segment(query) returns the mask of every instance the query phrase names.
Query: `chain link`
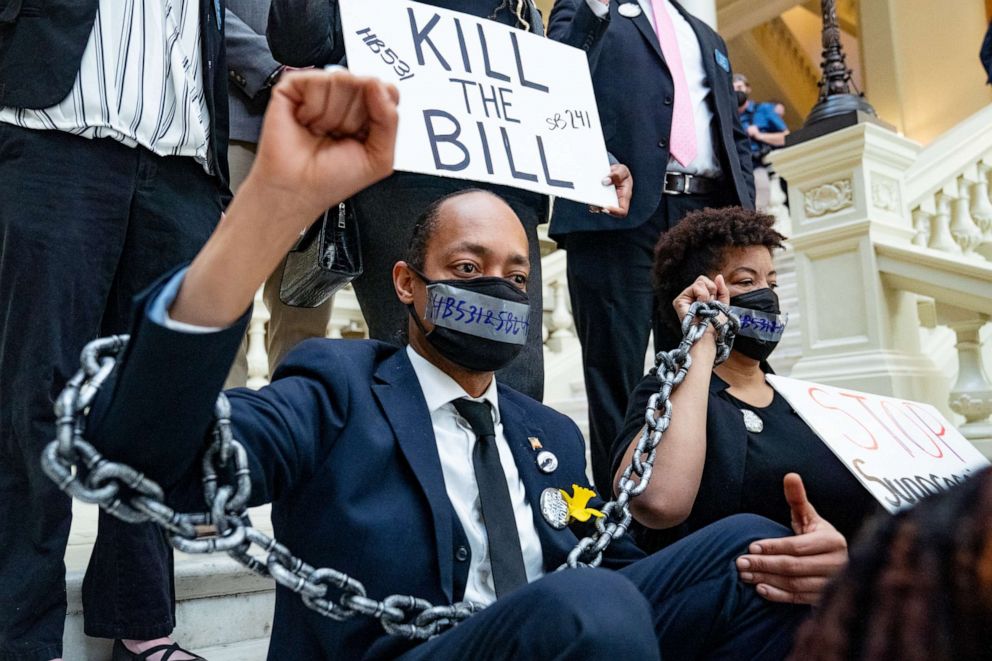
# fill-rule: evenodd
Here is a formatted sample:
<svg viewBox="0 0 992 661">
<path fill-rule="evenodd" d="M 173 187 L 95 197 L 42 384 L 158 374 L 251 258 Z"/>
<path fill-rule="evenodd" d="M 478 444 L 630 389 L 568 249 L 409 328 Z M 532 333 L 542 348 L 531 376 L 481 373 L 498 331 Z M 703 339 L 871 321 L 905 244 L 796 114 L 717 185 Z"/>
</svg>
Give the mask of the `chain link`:
<svg viewBox="0 0 992 661">
<path fill-rule="evenodd" d="M 42 469 L 64 492 L 77 499 L 96 505 L 127 523 L 153 522 L 164 529 L 173 547 L 190 555 L 224 552 L 252 572 L 269 578 L 299 595 L 307 607 L 324 616 L 341 621 L 360 615 L 377 619 L 388 634 L 425 641 L 485 608 L 481 604 L 469 601 L 437 606 L 421 598 L 395 594 L 380 600 L 369 597 L 362 583 L 342 572 L 329 568 L 313 568 L 269 535 L 253 527 L 245 511 L 252 491 L 246 449 L 232 436 L 230 403 L 222 392 L 217 398 L 212 442 L 202 461 L 203 489 L 208 512 L 180 513 L 166 505 L 163 488 L 130 466 L 105 459 L 84 437 L 85 422 L 91 403 L 112 372 L 118 357 L 128 344 L 128 335 L 98 339 L 85 346 L 81 356 L 81 369 L 71 378 L 55 403 L 56 437 L 42 453 Z M 654 372 L 660 383 L 659 392 L 651 396 L 646 413 L 646 428 L 637 445 L 631 464 L 624 470 L 618 497 L 603 507 L 604 517 L 596 520 L 597 533 L 579 541 L 562 567 L 598 566 L 609 543 L 627 533 L 632 519 L 629 508 L 630 499 L 642 493 L 649 483 L 658 445 L 672 418 L 671 394 L 682 382 L 692 362 L 688 352 L 712 324 L 717 329 L 717 364 L 727 358 L 739 323 L 722 303 L 694 303 L 682 324 L 683 339 L 677 349 L 657 354 Z M 213 534 L 202 535 L 202 528 L 213 525 Z M 721 314 L 728 319 L 723 324 L 717 321 Z"/>
<path fill-rule="evenodd" d="M 740 322 L 724 304 L 714 301 L 708 303 L 694 302 L 682 322 L 683 339 L 675 349 L 658 353 L 652 373 L 659 382 L 659 391 L 650 396 L 645 413 L 645 425 L 629 464 L 619 480 L 617 497 L 602 508 L 603 517 L 595 519 L 596 532 L 580 540 L 559 569 L 587 566 L 596 567 L 602 563 L 602 554 L 613 541 L 627 533 L 631 523 L 630 500 L 644 492 L 650 482 L 659 444 L 670 425 L 673 413 L 671 394 L 683 381 L 692 364 L 690 350 L 705 334 L 709 325 L 715 327 L 717 352 L 714 364 L 720 364 L 729 356 Z M 718 321 L 721 315 L 725 318 L 725 322 Z"/>
</svg>

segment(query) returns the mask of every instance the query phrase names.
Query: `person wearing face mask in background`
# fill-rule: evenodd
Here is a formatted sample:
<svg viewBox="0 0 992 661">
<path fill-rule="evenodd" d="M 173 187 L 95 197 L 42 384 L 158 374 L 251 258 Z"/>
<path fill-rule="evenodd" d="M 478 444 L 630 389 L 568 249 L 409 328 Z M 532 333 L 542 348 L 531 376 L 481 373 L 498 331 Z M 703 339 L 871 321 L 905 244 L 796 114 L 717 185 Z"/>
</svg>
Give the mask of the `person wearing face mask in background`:
<svg viewBox="0 0 992 661">
<path fill-rule="evenodd" d="M 750 97 L 752 90 L 747 77 L 741 73 L 735 73 L 733 77 L 733 87 L 737 101 L 738 112 L 742 126 L 749 139 L 755 190 L 755 209 L 766 210 L 770 201 L 771 171 L 764 158 L 774 149 L 783 147 L 789 130 L 777 108 L 782 105 L 778 102 L 756 103 Z"/>
<path fill-rule="evenodd" d="M 671 399 L 676 415 L 659 448 L 652 480 L 642 496 L 632 502 L 638 542 L 647 552 L 661 548 L 717 520 L 740 513 L 759 514 L 793 529 L 797 536 L 771 544 L 758 543 L 762 551 L 737 561 L 744 581 L 758 586 L 759 593 L 774 601 L 815 603 L 827 581 L 846 561 L 846 544 L 838 544 L 854 535 L 868 516 L 881 510 L 873 498 L 764 378 L 772 370 L 767 362 L 789 321 L 775 293 L 776 277 L 772 255 L 785 238 L 773 229 L 774 217 L 736 207 L 697 211 L 661 237 L 656 249 L 654 280 L 658 301 L 672 301 L 664 319 L 674 330 L 694 301 L 718 300 L 729 305 L 742 322 L 729 359 L 709 371 L 693 369 Z M 658 391 L 659 381 L 648 373 L 631 395 L 624 428 L 614 443 L 612 455 L 615 481 L 621 476 L 644 429 L 644 416 L 649 397 Z M 694 366 L 713 365 L 716 351 L 712 328 L 690 351 Z M 806 492 L 822 518 L 813 525 L 808 524 L 812 509 L 800 505 Z"/>
</svg>

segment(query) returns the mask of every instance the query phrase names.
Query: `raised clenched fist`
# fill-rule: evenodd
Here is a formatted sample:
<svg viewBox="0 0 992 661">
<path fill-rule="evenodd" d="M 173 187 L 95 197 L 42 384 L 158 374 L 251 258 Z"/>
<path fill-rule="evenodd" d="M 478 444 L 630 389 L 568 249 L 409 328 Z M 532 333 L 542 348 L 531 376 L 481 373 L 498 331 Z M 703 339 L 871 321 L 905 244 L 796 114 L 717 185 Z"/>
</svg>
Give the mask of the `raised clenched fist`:
<svg viewBox="0 0 992 661">
<path fill-rule="evenodd" d="M 319 70 L 287 72 L 273 90 L 264 122 L 258 152 L 251 175 L 254 184 L 269 188 L 281 198 L 285 196 L 310 212 L 311 218 L 392 173 L 398 119 L 397 114 L 398 92 L 394 86 L 372 78 L 355 76 L 342 68 L 327 71 Z"/>
</svg>

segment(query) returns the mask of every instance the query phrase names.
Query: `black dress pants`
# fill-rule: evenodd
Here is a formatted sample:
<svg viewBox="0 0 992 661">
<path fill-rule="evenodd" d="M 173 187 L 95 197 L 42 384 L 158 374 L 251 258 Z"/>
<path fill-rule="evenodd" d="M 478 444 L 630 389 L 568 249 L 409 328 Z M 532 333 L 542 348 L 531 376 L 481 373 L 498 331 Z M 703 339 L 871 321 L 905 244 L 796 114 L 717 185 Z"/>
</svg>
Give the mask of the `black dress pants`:
<svg viewBox="0 0 992 661">
<path fill-rule="evenodd" d="M 507 595 L 455 628 L 416 647 L 398 658 L 402 661 L 440 661 L 468 659 L 475 661 L 648 661 L 658 659 L 669 661 L 775 661 L 787 657 L 796 628 L 809 612 L 807 607 L 771 603 L 760 598 L 753 587 L 741 583 L 734 563 L 752 541 L 791 534 L 785 527 L 758 516 L 743 514 L 721 520 L 648 557 L 617 571 L 585 568 L 554 572 Z M 371 653 L 367 658 L 382 658 Z"/>
<path fill-rule="evenodd" d="M 91 140 L 56 131 L 34 131 L 0 123 L 0 540 L 0 660 L 46 660 L 60 656 L 66 605 L 64 554 L 70 526 L 70 500 L 41 472 L 41 450 L 54 436 L 53 400 L 79 365 L 79 353 L 85 343 L 101 335 L 124 332 L 128 328 L 133 296 L 166 270 L 193 257 L 211 233 L 222 211 L 218 182 L 189 157 L 163 157 L 107 139 Z M 95 637 L 145 639 L 167 635 L 175 626 L 171 551 L 158 527 L 124 524 L 101 512 L 97 537 L 83 587 L 85 631 Z"/>
<path fill-rule="evenodd" d="M 542 326 L 543 311 L 540 249 L 537 236 L 537 225 L 544 221 L 547 198 L 538 194 L 507 187 L 454 179 L 407 173 L 398 173 L 360 193 L 351 201 L 359 224 L 364 268 L 363 274 L 354 281 L 354 288 L 371 338 L 401 344 L 407 330 L 408 312 L 397 298 L 392 281 L 392 268 L 396 262 L 405 259 L 416 220 L 431 203 L 441 197 L 468 188 L 482 188 L 500 196 L 511 206 L 523 224 L 528 240 L 531 269 L 527 290 L 530 301 L 530 323 L 526 345 L 510 365 L 497 372 L 498 381 L 541 401 L 544 387 Z"/>
<path fill-rule="evenodd" d="M 664 196 L 655 214 L 638 227 L 629 230 L 577 232 L 569 233 L 564 241 L 567 254 L 567 275 L 573 316 L 581 346 L 588 408 L 592 472 L 596 489 L 606 497 L 612 493 L 611 448 L 617 435 L 623 426 L 629 396 L 643 376 L 645 354 L 650 333 L 654 330 L 655 352 L 673 349 L 678 341 L 659 325 L 659 304 L 653 292 L 652 269 L 655 245 L 663 232 L 674 226 L 690 211 L 729 204 L 723 195 L 699 196 Z M 669 302 L 660 302 L 662 314 L 674 314 Z"/>
</svg>

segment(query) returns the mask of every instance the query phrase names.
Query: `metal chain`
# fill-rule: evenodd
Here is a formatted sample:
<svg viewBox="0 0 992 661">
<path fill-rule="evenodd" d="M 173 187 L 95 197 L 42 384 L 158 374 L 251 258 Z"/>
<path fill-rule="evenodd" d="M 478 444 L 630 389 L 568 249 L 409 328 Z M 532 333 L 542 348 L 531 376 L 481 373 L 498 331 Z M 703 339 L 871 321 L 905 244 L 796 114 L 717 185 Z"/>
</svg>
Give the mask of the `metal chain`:
<svg viewBox="0 0 992 661">
<path fill-rule="evenodd" d="M 569 554 L 565 562 L 559 569 L 587 566 L 596 567 L 601 564 L 603 551 L 616 539 L 626 534 L 632 521 L 630 510 L 630 500 L 644 492 L 650 482 L 658 447 L 671 422 L 673 411 L 671 395 L 683 381 L 692 364 L 690 349 L 704 336 L 708 326 L 713 325 L 716 332 L 717 353 L 714 364 L 720 364 L 729 356 L 740 322 L 724 304 L 715 301 L 707 303 L 694 302 L 682 322 L 683 338 L 676 349 L 657 353 L 652 373 L 659 381 L 659 391 L 650 396 L 645 413 L 645 425 L 629 464 L 625 469 L 618 484 L 619 492 L 616 498 L 605 505 L 602 510 L 603 517 L 595 519 L 596 533 L 581 539 Z M 718 320 L 721 314 L 727 319 L 722 324 Z"/>
<path fill-rule="evenodd" d="M 130 337 L 122 335 L 95 340 L 83 348 L 80 369 L 70 380 L 55 402 L 56 439 L 46 446 L 42 456 L 42 469 L 67 495 L 95 505 L 128 523 L 154 522 L 165 530 L 173 547 L 188 554 L 224 552 L 253 572 L 274 579 L 278 584 L 300 595 L 305 605 L 320 614 L 339 621 L 362 615 L 378 619 L 387 633 L 411 639 L 427 640 L 483 609 L 484 605 L 467 601 L 437 606 L 414 596 L 392 595 L 380 600 L 368 597 L 364 585 L 340 570 L 311 567 L 276 540 L 253 527 L 245 511 L 252 491 L 246 449 L 232 436 L 230 403 L 222 392 L 217 398 L 212 442 L 202 461 L 203 487 L 207 512 L 179 513 L 166 504 L 163 488 L 130 466 L 108 460 L 84 439 L 86 416 L 95 397 L 112 372 Z M 710 323 L 717 328 L 718 363 L 727 357 L 739 323 L 721 303 L 694 303 L 682 325 L 684 337 L 677 349 L 657 354 L 655 371 L 661 384 L 659 392 L 651 397 L 646 414 L 647 426 L 620 484 L 620 495 L 603 508 L 604 518 L 597 520 L 597 534 L 580 540 L 563 567 L 599 566 L 603 552 L 613 540 L 625 534 L 630 524 L 629 501 L 648 486 L 657 447 L 672 418 L 671 393 L 682 381 L 691 365 L 689 350 L 704 334 Z M 205 536 L 200 532 L 204 526 L 214 526 L 216 532 Z M 729 321 L 718 325 L 717 318 L 722 313 Z"/>
</svg>

